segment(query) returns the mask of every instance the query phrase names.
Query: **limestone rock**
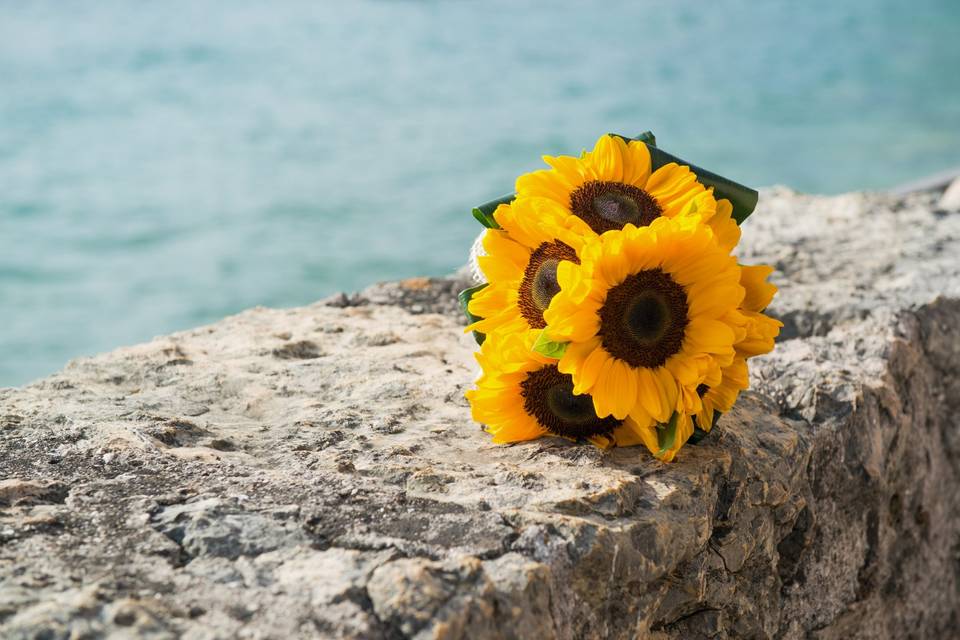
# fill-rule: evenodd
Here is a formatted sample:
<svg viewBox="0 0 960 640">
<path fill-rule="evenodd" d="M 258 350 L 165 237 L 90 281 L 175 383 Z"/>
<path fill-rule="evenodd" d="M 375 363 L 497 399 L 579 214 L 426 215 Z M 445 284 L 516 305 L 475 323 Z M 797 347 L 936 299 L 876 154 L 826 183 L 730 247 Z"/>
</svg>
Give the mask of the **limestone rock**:
<svg viewBox="0 0 960 640">
<path fill-rule="evenodd" d="M 254 309 L 205 327 L 70 363 L 62 372 L 24 388 L 0 390 L 0 637 L 297 638 L 820 638 L 951 637 L 960 624 L 960 268 L 960 216 L 938 210 L 936 194 L 809 196 L 778 189 L 763 192 L 760 208 L 744 227 L 743 260 L 771 262 L 781 291 L 772 310 L 787 324 L 778 349 L 752 365 L 752 388 L 703 443 L 685 448 L 674 464 L 659 464 L 642 447 L 602 451 L 556 439 L 498 447 L 472 422 L 463 396 L 476 374 L 471 337 L 464 334 L 454 298 L 459 278 L 416 279 L 380 285 L 292 310 Z"/>
<path fill-rule="evenodd" d="M 49 502 L 62 503 L 68 493 L 67 487 L 62 482 L 49 482 L 11 478 L 11 479 L 0 480 L 0 506 L 5 507 Z"/>
<path fill-rule="evenodd" d="M 947 187 L 941 196 L 938 203 L 939 208 L 947 211 L 956 212 L 960 212 L 960 177 L 953 180 Z"/>
</svg>

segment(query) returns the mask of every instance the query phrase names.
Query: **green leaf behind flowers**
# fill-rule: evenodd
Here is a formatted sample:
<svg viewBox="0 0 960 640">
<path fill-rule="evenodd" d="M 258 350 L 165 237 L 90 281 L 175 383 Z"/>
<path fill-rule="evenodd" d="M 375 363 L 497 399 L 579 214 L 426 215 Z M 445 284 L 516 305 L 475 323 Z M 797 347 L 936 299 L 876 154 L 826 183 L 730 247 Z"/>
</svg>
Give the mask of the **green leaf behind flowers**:
<svg viewBox="0 0 960 640">
<path fill-rule="evenodd" d="M 645 131 L 632 138 L 635 140 L 643 142 L 649 146 L 656 146 L 656 139 L 654 134 L 650 131 Z M 623 138 L 627 140 L 624 136 L 620 136 L 619 134 L 607 134 Z"/>
<path fill-rule="evenodd" d="M 662 455 L 672 448 L 676 441 L 676 436 L 678 424 L 679 414 L 674 412 L 668 423 L 661 423 L 657 425 L 657 434 L 659 450 L 658 455 Z"/>
<path fill-rule="evenodd" d="M 480 205 L 472 209 L 473 215 L 485 228 L 500 229 L 500 225 L 496 221 L 494 217 L 494 213 L 498 206 L 502 204 L 508 204 L 515 199 L 515 194 L 512 193 Z"/>
<path fill-rule="evenodd" d="M 694 426 L 694 431 L 688 441 L 689 444 L 697 444 L 707 437 L 709 431 L 705 430 L 699 423 L 699 418 L 693 416 Z M 706 425 L 708 429 L 715 425 L 717 421 L 722 414 L 721 412 L 715 410 L 713 414 L 713 423 L 709 425 Z"/>
<path fill-rule="evenodd" d="M 688 439 L 687 444 L 694 445 L 698 444 L 705 438 L 710 434 L 698 426 L 695 426 L 694 431 L 690 438 Z"/>
<path fill-rule="evenodd" d="M 469 324 L 476 322 L 483 319 L 469 312 L 469 302 L 476 293 L 488 286 L 487 282 L 461 291 L 458 295 L 458 299 L 461 309 L 466 316 Z M 477 331 L 473 331 L 473 335 L 478 345 L 482 345 L 485 340 L 485 334 Z"/>
<path fill-rule="evenodd" d="M 545 356 L 550 358 L 559 359 L 564 355 L 569 343 L 565 342 L 559 342 L 551 341 L 544 330 L 539 335 L 532 348 L 532 350 Z"/>
</svg>

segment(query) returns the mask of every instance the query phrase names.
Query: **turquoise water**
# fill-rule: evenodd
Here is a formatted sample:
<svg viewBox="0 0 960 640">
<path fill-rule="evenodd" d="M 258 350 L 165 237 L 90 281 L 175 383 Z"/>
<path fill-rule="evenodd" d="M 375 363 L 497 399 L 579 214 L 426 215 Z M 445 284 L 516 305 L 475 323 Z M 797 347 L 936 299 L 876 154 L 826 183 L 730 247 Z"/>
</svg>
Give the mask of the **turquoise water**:
<svg viewBox="0 0 960 640">
<path fill-rule="evenodd" d="M 0 385 L 17 385 L 59 369 L 66 360 L 211 321 L 254 305 L 293 306 L 380 279 L 449 272 L 461 263 L 476 229 L 468 207 L 509 190 L 516 174 L 538 167 L 540 153 L 576 153 L 603 132 L 655 131 L 664 149 L 751 185 L 782 183 L 818 193 L 887 186 L 960 164 L 960 3 L 953 0 L 770 3 L 586 3 L 352 2 L 342 3 L 162 2 L 0 2 Z"/>
</svg>

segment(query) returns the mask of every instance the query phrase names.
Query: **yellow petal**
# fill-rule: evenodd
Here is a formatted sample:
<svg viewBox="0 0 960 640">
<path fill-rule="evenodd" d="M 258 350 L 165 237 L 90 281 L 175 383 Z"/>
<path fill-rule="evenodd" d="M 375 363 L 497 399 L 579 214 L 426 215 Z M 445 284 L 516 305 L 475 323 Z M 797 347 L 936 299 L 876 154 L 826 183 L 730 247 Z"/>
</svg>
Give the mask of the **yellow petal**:
<svg viewBox="0 0 960 640">
<path fill-rule="evenodd" d="M 543 197 L 552 199 L 560 203 L 568 202 L 570 191 L 574 188 L 555 171 L 547 170 L 539 170 L 522 175 L 517 178 L 515 187 L 518 197 Z"/>
<path fill-rule="evenodd" d="M 631 426 L 628 421 L 623 421 L 613 432 L 613 437 L 618 447 L 624 447 L 633 446 L 646 443 L 638 430 Z"/>
<path fill-rule="evenodd" d="M 580 159 L 570 156 L 543 156 L 544 162 L 551 166 L 554 170 L 558 179 L 562 181 L 565 186 L 566 196 L 566 200 L 557 200 L 564 205 L 569 199 L 569 193 L 585 181 L 593 177 L 589 174 L 589 170 Z"/>
<path fill-rule="evenodd" d="M 643 188 L 645 188 L 651 172 L 651 165 L 650 154 L 646 144 L 640 141 L 631 141 L 627 146 L 626 150 L 622 151 L 621 154 L 624 160 L 623 182 L 629 184 Z"/>
<path fill-rule="evenodd" d="M 598 448 L 605 450 L 612 447 L 617 443 L 614 437 L 607 435 L 595 435 L 593 436 L 587 436 L 586 440 Z"/>
<path fill-rule="evenodd" d="M 573 393 L 578 394 L 586 393 L 593 388 L 604 366 L 611 357 L 599 344 L 599 339 L 590 343 L 596 345 L 583 361 L 579 370 L 572 368 L 561 359 L 560 372 L 572 374 L 574 381 Z"/>
<path fill-rule="evenodd" d="M 553 309 L 552 304 L 544 316 L 547 325 L 548 335 L 555 339 L 573 341 L 584 341 L 593 338 L 599 329 L 599 318 L 595 310 L 591 308 L 584 308 L 564 317 L 558 317 L 558 314 L 552 313 Z"/>
<path fill-rule="evenodd" d="M 689 316 L 708 315 L 712 317 L 719 317 L 731 310 L 735 309 L 741 302 L 744 296 L 744 289 L 738 284 L 725 284 L 692 288 L 688 293 Z"/>
<path fill-rule="evenodd" d="M 614 409 L 613 397 L 616 389 L 613 387 L 610 372 L 614 362 L 614 358 L 607 358 L 603 363 L 598 374 L 597 379 L 591 390 L 591 394 L 594 404 L 594 408 L 597 416 L 602 418 L 611 415 Z"/>
<path fill-rule="evenodd" d="M 679 390 L 677 381 L 670 371 L 665 367 L 658 367 L 652 371 L 660 388 L 665 407 L 668 411 L 672 412 L 678 408 L 678 402 Z"/>
<path fill-rule="evenodd" d="M 708 223 L 714 233 L 719 245 L 726 251 L 731 251 L 739 242 L 741 235 L 741 230 L 739 226 L 732 217 L 732 207 L 728 200 L 721 200 L 718 204 L 718 209 L 716 214 L 710 219 Z"/>
<path fill-rule="evenodd" d="M 657 199 L 663 209 L 674 207 L 682 208 L 689 200 L 705 190 L 703 186 L 697 182 L 695 174 L 688 167 L 679 165 L 675 163 L 670 163 L 660 168 L 652 174 L 647 184 L 646 190 Z"/>
<path fill-rule="evenodd" d="M 645 409 L 638 401 L 628 415 L 628 419 L 638 425 L 645 426 L 655 425 L 656 421 Z"/>
<path fill-rule="evenodd" d="M 664 406 L 660 388 L 649 369 L 643 368 L 639 368 L 635 370 L 637 374 L 637 400 L 650 415 L 656 420 L 662 422 L 665 416 L 669 417 L 667 410 Z"/>
<path fill-rule="evenodd" d="M 623 163 L 621 152 L 622 141 L 609 135 L 604 135 L 599 138 L 590 154 L 588 164 L 593 168 L 595 179 L 604 181 L 621 182 L 623 178 Z"/>
<path fill-rule="evenodd" d="M 727 325 L 719 321 L 703 318 L 694 318 L 688 323 L 684 337 L 684 347 L 688 345 L 695 351 L 710 353 L 723 353 L 732 348 L 735 335 L 732 329 Z"/>
<path fill-rule="evenodd" d="M 747 309 L 753 311 L 761 311 L 769 305 L 777 291 L 777 287 L 765 281 L 773 271 L 773 267 L 767 265 L 741 266 L 741 277 L 740 281 L 746 292 L 742 305 Z"/>
<path fill-rule="evenodd" d="M 613 402 L 614 409 L 612 415 L 619 420 L 624 420 L 636 402 L 637 394 L 637 379 L 634 371 L 625 362 L 615 359 L 610 373 L 615 391 Z"/>
<path fill-rule="evenodd" d="M 587 359 L 591 356 L 599 344 L 599 339 L 595 339 L 583 342 L 570 343 L 557 365 L 560 372 L 570 374 L 582 372 L 586 364 Z M 584 393 L 575 389 L 574 393 Z"/>
</svg>

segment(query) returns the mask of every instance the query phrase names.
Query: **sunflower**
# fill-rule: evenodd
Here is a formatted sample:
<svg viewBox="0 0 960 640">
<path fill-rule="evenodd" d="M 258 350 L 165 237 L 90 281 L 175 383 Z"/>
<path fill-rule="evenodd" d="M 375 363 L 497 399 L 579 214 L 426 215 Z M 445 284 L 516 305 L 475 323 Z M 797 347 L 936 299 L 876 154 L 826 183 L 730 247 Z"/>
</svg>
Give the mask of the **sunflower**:
<svg viewBox="0 0 960 640">
<path fill-rule="evenodd" d="M 743 316 L 742 333 L 734 345 L 736 356 L 733 363 L 721 369 L 719 382 L 704 381 L 697 390 L 702 399 L 702 410 L 696 414 L 697 426 L 709 432 L 715 422 L 715 412 L 727 412 L 732 408 L 740 392 L 750 387 L 746 358 L 770 352 L 782 326 L 782 322 L 761 313 L 769 304 L 777 291 L 776 286 L 766 281 L 774 268 L 765 265 L 741 266 L 740 284 L 744 287 L 745 296 L 738 312 Z"/>
<path fill-rule="evenodd" d="M 466 331 L 478 331 L 485 334 L 545 328 L 543 313 L 559 289 L 556 277 L 559 265 L 565 261 L 579 263 L 577 252 L 583 243 L 584 237 L 576 227 L 576 222 L 556 204 L 542 199 L 520 201 L 498 207 L 494 215 L 501 229 L 487 229 L 482 240 L 486 255 L 478 257 L 479 265 L 489 285 L 476 293 L 468 304 L 470 313 L 482 319 L 468 326 Z"/>
<path fill-rule="evenodd" d="M 474 420 L 486 426 L 495 443 L 509 443 L 529 440 L 544 436 L 555 435 L 577 440 L 587 440 L 602 448 L 609 447 L 615 440 L 613 433 L 624 430 L 624 421 L 609 416 L 601 418 L 596 415 L 590 395 L 574 395 L 572 377 L 560 372 L 555 361 L 531 351 L 536 331 L 527 331 L 519 333 L 497 334 L 484 342 L 476 357 L 484 372 L 477 382 L 477 388 L 467 392 Z"/>
<path fill-rule="evenodd" d="M 592 395 L 596 415 L 631 420 L 642 429 L 669 422 L 675 413 L 690 416 L 701 410 L 702 403 L 696 388 L 706 380 L 718 380 L 719 370 L 734 363 L 736 340 L 746 334 L 744 317 L 736 311 L 745 296 L 739 264 L 718 242 L 713 231 L 695 219 L 659 218 L 647 227 L 626 226 L 622 231 L 596 237 L 581 249 L 581 264 L 560 263 L 557 273 L 560 290 L 544 314 L 549 339 L 569 343 L 557 369 L 572 376 L 574 393 Z"/>
<path fill-rule="evenodd" d="M 591 152 L 586 152 L 579 158 L 568 156 L 542 157 L 551 169 L 538 170 L 521 176 L 516 181 L 517 199 L 544 198 L 557 203 L 580 221 L 586 232 L 599 235 L 631 224 L 637 227 L 647 226 L 657 218 L 695 215 L 715 229 L 718 236 L 725 238 L 724 245 L 732 239 L 731 248 L 739 239 L 739 228 L 732 216 L 733 207 L 728 200 L 715 201 L 712 188 L 706 190 L 688 166 L 669 163 L 652 172 L 650 153 L 645 143 L 635 140 L 628 142 L 618 136 L 602 135 Z"/>
</svg>

